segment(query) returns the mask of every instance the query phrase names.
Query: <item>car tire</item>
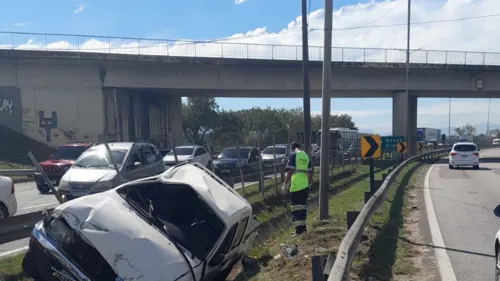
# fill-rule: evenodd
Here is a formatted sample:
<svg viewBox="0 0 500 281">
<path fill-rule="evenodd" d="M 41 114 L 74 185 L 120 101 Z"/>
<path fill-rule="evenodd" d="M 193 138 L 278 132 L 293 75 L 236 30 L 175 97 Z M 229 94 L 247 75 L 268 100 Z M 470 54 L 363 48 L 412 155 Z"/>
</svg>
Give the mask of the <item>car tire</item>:
<svg viewBox="0 0 500 281">
<path fill-rule="evenodd" d="M 496 256 L 495 269 L 495 279 L 496 281 L 500 281 L 500 252 L 498 248 L 497 248 L 495 252 L 496 252 Z"/>
<path fill-rule="evenodd" d="M 449 169 L 454 169 L 454 166 L 453 165 L 449 165 Z"/>
<path fill-rule="evenodd" d="M 212 162 L 209 160 L 207 163 L 206 167 L 209 169 L 213 168 L 212 167 Z"/>
<path fill-rule="evenodd" d="M 47 185 L 37 185 L 37 188 L 41 194 L 45 194 L 49 193 L 50 189 L 51 188 Z"/>
<path fill-rule="evenodd" d="M 8 209 L 6 207 L 3 203 L 0 203 L 0 219 L 7 218 L 9 215 Z"/>
<path fill-rule="evenodd" d="M 479 169 L 479 165 L 475 165 L 474 167 L 473 165 L 473 169 L 477 169 L 475 170 Z"/>
</svg>

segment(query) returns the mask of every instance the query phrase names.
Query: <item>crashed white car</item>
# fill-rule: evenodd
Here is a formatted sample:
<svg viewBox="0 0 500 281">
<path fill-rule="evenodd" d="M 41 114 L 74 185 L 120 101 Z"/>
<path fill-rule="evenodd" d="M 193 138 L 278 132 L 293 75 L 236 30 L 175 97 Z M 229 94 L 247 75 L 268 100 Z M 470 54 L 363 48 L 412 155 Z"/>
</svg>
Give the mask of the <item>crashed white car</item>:
<svg viewBox="0 0 500 281">
<path fill-rule="evenodd" d="M 234 265 L 243 257 L 253 241 L 257 224 L 252 218 L 252 208 L 248 202 L 213 173 L 198 163 L 186 163 L 174 166 L 160 175 L 126 183 L 106 192 L 82 197 L 62 204 L 35 225 L 31 236 L 29 249 L 23 261 L 23 271 L 36 280 L 110 280 L 193 281 L 224 280 L 230 273 Z"/>
</svg>

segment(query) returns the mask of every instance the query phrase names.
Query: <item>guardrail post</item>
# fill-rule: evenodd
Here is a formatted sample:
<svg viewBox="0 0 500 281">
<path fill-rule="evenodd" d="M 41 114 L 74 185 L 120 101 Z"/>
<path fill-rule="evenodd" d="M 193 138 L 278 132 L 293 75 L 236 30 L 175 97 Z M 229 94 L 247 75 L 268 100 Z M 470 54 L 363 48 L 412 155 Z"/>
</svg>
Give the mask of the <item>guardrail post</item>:
<svg viewBox="0 0 500 281">
<path fill-rule="evenodd" d="M 374 180 L 375 182 L 374 175 L 374 160 L 375 159 L 371 158 L 369 160 L 369 168 L 370 186 L 370 192 L 374 193 L 375 191 Z"/>
<path fill-rule="evenodd" d="M 359 211 L 348 211 L 346 215 L 347 221 L 347 230 L 349 230 L 357 218 L 360 213 Z"/>
<path fill-rule="evenodd" d="M 366 204 L 369 200 L 373 194 L 371 193 L 373 192 L 367 191 L 369 192 L 365 192 L 364 195 L 364 204 Z"/>
</svg>

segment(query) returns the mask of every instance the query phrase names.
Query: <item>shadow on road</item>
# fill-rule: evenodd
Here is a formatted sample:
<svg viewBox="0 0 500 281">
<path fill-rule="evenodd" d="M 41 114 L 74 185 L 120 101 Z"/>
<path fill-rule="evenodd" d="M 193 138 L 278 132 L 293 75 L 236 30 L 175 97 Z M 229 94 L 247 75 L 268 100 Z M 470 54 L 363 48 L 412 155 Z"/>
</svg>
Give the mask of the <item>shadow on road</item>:
<svg viewBox="0 0 500 281">
<path fill-rule="evenodd" d="M 405 242 L 416 246 L 433 248 L 438 249 L 444 249 L 448 251 L 450 251 L 468 254 L 495 258 L 495 256 L 490 254 L 483 253 L 457 249 L 453 248 L 436 246 L 434 245 L 422 243 L 419 243 L 415 242 L 403 237 L 399 237 L 399 239 Z"/>
<path fill-rule="evenodd" d="M 396 253 L 400 229 L 401 229 L 403 222 L 403 211 L 404 197 L 407 185 L 408 185 L 413 174 L 418 168 L 428 161 L 422 161 L 410 169 L 406 171 L 404 176 L 396 187 L 397 189 L 396 193 L 391 203 L 389 214 L 389 219 L 386 224 L 380 228 L 373 242 L 370 246 L 368 254 L 369 260 L 363 267 L 363 275 L 367 276 L 371 276 L 380 280 L 393 280 L 393 266 L 396 261 Z"/>
</svg>

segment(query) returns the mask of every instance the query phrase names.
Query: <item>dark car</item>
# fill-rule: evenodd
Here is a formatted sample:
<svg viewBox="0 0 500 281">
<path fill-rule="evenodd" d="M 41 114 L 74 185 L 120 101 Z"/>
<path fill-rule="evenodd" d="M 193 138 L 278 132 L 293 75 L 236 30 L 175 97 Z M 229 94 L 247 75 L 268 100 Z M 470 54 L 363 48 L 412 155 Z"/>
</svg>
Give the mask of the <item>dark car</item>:
<svg viewBox="0 0 500 281">
<path fill-rule="evenodd" d="M 62 177 L 66 172 L 74 163 L 77 158 L 92 145 L 89 143 L 69 143 L 59 147 L 51 156 L 48 160 L 41 162 L 40 165 L 46 175 L 51 182 L 53 186 L 58 186 Z M 35 180 L 37 188 L 42 194 L 48 193 L 50 191 L 50 187 L 48 185 L 45 181 L 40 173 L 36 172 L 35 175 Z"/>
<path fill-rule="evenodd" d="M 255 170 L 259 169 L 260 162 L 259 152 L 257 148 L 253 147 L 228 147 L 223 150 L 213 162 L 214 167 L 216 174 L 229 174 L 239 172 L 240 168 L 243 170 L 243 173 L 249 173 Z"/>
</svg>

